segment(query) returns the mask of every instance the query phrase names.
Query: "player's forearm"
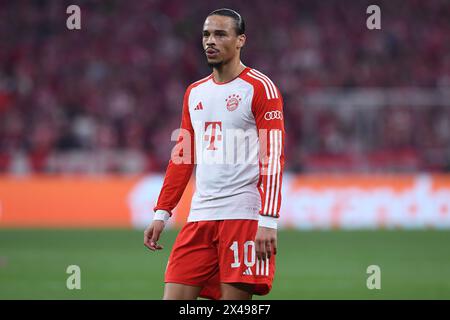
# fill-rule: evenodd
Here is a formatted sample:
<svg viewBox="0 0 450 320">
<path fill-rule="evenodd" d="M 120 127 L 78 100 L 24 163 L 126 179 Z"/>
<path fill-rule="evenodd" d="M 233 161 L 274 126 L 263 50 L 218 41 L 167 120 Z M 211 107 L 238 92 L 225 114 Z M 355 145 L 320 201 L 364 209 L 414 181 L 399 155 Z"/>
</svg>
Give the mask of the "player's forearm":
<svg viewBox="0 0 450 320">
<path fill-rule="evenodd" d="M 169 161 L 165 176 L 163 185 L 156 205 L 153 210 L 155 211 L 160 210 L 164 210 L 168 212 L 171 217 L 172 211 L 176 206 L 180 200 L 192 174 L 194 166 L 194 164 L 175 164 L 171 161 Z"/>
<path fill-rule="evenodd" d="M 268 131 L 268 139 L 260 134 L 261 144 L 266 147 L 267 152 L 260 153 L 260 182 L 258 186 L 261 197 L 261 209 L 260 214 L 265 224 L 274 228 L 276 228 L 276 222 L 280 215 L 279 215 L 282 199 L 281 191 L 282 187 L 284 163 L 284 132 L 283 128 L 273 128 Z"/>
</svg>

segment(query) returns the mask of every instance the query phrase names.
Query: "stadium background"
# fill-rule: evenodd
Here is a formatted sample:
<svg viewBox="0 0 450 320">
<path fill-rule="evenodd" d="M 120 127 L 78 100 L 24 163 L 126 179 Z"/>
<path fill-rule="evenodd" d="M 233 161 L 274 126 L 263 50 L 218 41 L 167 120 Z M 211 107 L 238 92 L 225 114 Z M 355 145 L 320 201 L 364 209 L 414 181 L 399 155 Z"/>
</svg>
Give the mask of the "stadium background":
<svg viewBox="0 0 450 320">
<path fill-rule="evenodd" d="M 151 254 L 142 246 L 142 228 L 151 221 L 151 209 L 158 194 L 173 143 L 169 135 L 179 126 L 182 96 L 188 84 L 209 74 L 201 47 L 201 29 L 205 16 L 216 7 L 232 7 L 246 19 L 248 40 L 242 56 L 243 62 L 267 74 L 280 87 L 285 101 L 286 159 L 277 275 L 269 299 L 450 299 L 450 174 L 450 2 L 445 0 L 417 1 L 225 1 L 214 3 L 199 1 L 0 1 L 0 299 L 159 299 L 162 295 L 164 267 L 179 227 L 184 223 L 194 185 L 192 180 L 162 240 L 165 250 Z M 81 6 L 81 31 L 66 29 L 66 8 L 73 3 Z M 381 6 L 381 30 L 366 29 L 367 7 L 373 3 Z M 368 265 L 380 265 L 382 290 L 369 290 L 366 285 Z M 68 265 L 80 265 L 82 290 L 67 290 Z"/>
</svg>

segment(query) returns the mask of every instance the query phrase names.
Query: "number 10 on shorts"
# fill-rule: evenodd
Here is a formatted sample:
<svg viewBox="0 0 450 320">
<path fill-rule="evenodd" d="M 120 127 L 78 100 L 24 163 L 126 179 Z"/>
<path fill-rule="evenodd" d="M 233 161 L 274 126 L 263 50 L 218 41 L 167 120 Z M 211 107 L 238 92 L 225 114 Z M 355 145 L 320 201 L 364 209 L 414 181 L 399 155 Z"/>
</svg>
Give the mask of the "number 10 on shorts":
<svg viewBox="0 0 450 320">
<path fill-rule="evenodd" d="M 248 272 L 249 272 L 251 276 L 251 268 L 255 265 L 256 261 L 256 254 L 254 241 L 245 241 L 243 248 L 244 250 L 244 264 L 247 268 Z M 237 268 L 241 266 L 241 263 L 239 257 L 239 250 L 238 241 L 233 241 L 232 245 L 228 248 L 233 251 L 234 257 L 234 261 L 231 265 L 231 268 Z M 257 262 L 256 269 L 256 275 L 269 275 L 269 260 L 265 259 Z M 250 257 L 248 256 L 250 252 Z"/>
</svg>

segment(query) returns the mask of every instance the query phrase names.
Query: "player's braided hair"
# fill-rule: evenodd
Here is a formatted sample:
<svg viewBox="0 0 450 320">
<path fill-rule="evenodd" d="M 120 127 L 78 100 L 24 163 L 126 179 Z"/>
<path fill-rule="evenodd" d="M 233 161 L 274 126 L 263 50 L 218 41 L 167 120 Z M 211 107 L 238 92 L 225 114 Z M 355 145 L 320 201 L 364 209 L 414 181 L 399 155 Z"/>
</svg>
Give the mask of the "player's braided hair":
<svg viewBox="0 0 450 320">
<path fill-rule="evenodd" d="M 241 15 L 237 12 L 231 9 L 226 8 L 223 8 L 212 11 L 208 16 L 210 16 L 214 15 L 227 16 L 233 18 L 235 21 L 236 26 L 235 28 L 237 35 L 240 35 L 245 33 L 245 23 Z"/>
</svg>

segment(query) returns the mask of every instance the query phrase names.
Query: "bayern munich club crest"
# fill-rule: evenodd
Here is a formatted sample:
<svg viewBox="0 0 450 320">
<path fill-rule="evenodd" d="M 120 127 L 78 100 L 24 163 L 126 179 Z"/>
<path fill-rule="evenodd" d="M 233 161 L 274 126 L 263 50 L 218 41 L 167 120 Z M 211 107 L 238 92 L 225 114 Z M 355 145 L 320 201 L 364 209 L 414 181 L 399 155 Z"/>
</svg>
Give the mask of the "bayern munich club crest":
<svg viewBox="0 0 450 320">
<path fill-rule="evenodd" d="M 238 107 L 240 100 L 241 102 L 241 97 L 237 94 L 231 94 L 233 95 L 229 95 L 227 99 L 225 99 L 226 103 L 226 106 L 229 111 L 234 111 Z"/>
</svg>

